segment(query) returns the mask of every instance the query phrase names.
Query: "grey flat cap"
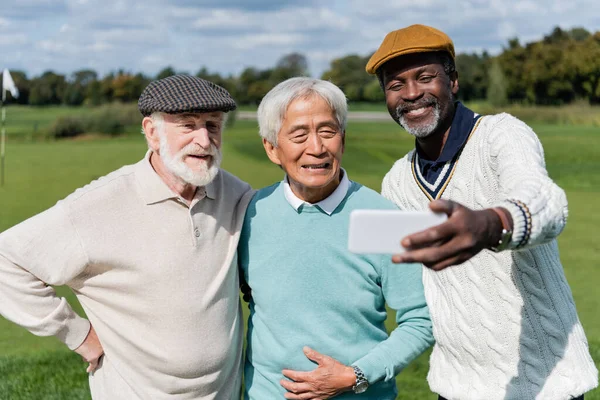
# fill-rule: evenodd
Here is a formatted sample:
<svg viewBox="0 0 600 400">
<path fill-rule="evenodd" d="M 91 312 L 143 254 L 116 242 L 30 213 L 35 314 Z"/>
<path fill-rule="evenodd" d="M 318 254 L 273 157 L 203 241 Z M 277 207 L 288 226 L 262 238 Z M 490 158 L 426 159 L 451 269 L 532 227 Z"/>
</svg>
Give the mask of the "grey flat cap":
<svg viewBox="0 0 600 400">
<path fill-rule="evenodd" d="M 141 95 L 138 102 L 138 108 L 142 115 L 148 116 L 155 112 L 171 113 L 169 114 L 188 112 L 207 112 L 220 111 L 227 112 L 235 109 L 237 105 L 227 90 L 211 82 L 197 77 L 185 75 L 176 75 L 151 82 L 144 90 Z"/>
</svg>

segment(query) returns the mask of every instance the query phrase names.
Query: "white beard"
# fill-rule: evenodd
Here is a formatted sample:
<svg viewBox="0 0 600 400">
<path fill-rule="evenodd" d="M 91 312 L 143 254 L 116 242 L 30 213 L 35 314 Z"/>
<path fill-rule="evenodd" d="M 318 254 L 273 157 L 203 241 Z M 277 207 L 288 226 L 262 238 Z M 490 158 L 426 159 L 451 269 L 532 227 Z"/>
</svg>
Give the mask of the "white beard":
<svg viewBox="0 0 600 400">
<path fill-rule="evenodd" d="M 214 144 L 211 144 L 210 150 L 206 151 L 200 149 L 196 144 L 190 143 L 174 155 L 170 153 L 166 135 L 160 133 L 160 156 L 166 168 L 177 177 L 186 183 L 199 187 L 208 185 L 216 176 L 218 172 L 222 157 L 221 152 Z M 195 170 L 189 167 L 183 160 L 186 155 L 212 155 L 212 163 L 203 164 L 199 170 Z"/>
<path fill-rule="evenodd" d="M 438 126 L 440 122 L 440 108 L 439 104 L 436 100 L 433 105 L 433 117 L 431 122 L 425 125 L 411 126 L 406 120 L 402 111 L 402 107 L 398 106 L 396 109 L 396 114 L 399 122 L 402 127 L 410 134 L 418 138 L 424 138 L 430 136 L 435 130 Z"/>
</svg>

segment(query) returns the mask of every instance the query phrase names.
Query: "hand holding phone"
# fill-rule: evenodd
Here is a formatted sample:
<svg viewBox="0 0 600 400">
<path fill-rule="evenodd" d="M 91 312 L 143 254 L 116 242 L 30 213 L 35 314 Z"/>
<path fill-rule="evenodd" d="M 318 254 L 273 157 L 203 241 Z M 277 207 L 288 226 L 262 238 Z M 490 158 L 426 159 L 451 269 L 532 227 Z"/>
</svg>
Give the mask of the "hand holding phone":
<svg viewBox="0 0 600 400">
<path fill-rule="evenodd" d="M 411 234 L 422 231 L 431 227 L 447 221 L 447 215 L 443 213 L 436 213 L 429 211 L 372 210 L 368 209 L 352 211 L 350 215 L 348 248 L 352 253 L 373 254 L 399 254 L 406 250 L 399 244 L 403 238 Z"/>
</svg>

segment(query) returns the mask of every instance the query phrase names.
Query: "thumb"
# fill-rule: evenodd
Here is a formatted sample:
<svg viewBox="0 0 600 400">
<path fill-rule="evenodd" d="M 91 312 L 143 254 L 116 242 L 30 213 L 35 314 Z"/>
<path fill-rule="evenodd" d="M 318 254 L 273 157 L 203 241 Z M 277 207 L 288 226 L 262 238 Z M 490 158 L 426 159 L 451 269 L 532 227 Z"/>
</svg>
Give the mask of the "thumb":
<svg viewBox="0 0 600 400">
<path fill-rule="evenodd" d="M 439 200 L 432 201 L 429 205 L 430 210 L 437 213 L 444 213 L 448 215 L 450 217 L 455 210 L 457 203 L 447 200 L 437 199 Z"/>
<path fill-rule="evenodd" d="M 312 361 L 313 361 L 320 365 L 324 360 L 324 356 L 323 355 L 307 346 L 303 347 L 303 351 L 306 357 Z"/>
</svg>

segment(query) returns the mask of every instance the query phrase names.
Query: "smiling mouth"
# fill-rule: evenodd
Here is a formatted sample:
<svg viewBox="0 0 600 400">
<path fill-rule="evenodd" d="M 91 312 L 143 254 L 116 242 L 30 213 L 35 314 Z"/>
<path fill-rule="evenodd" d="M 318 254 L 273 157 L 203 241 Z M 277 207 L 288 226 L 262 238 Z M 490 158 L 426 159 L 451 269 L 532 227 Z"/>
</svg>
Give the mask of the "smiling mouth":
<svg viewBox="0 0 600 400">
<path fill-rule="evenodd" d="M 318 164 L 314 164 L 302 165 L 303 170 L 304 169 L 313 170 L 318 170 L 327 169 L 331 168 L 331 163 L 327 162 L 325 163 Z"/>
<path fill-rule="evenodd" d="M 432 106 L 430 105 L 426 105 L 421 107 L 403 111 L 403 114 L 409 117 L 419 117 L 427 113 Z"/>
</svg>

